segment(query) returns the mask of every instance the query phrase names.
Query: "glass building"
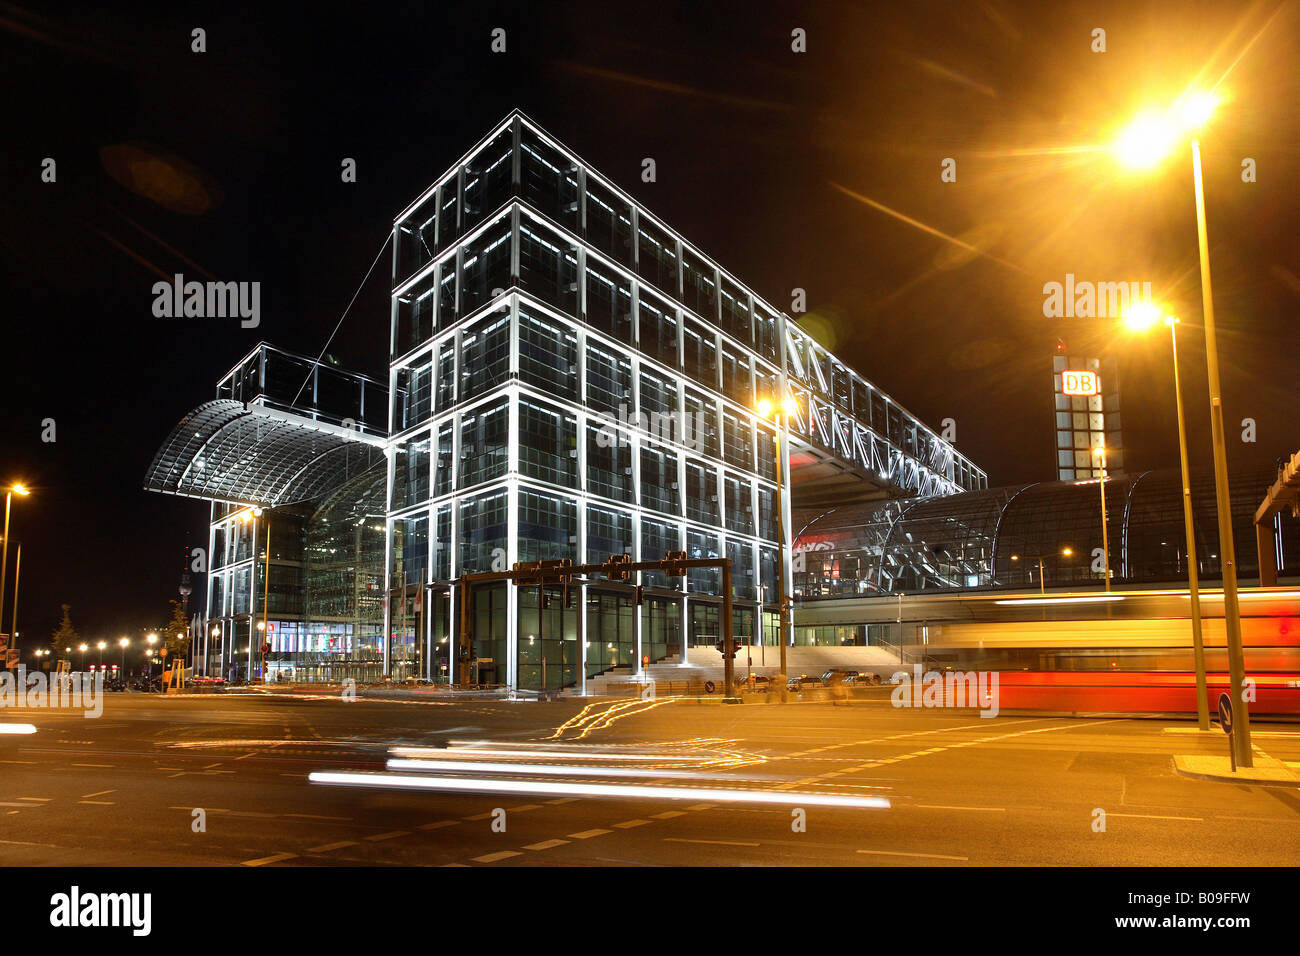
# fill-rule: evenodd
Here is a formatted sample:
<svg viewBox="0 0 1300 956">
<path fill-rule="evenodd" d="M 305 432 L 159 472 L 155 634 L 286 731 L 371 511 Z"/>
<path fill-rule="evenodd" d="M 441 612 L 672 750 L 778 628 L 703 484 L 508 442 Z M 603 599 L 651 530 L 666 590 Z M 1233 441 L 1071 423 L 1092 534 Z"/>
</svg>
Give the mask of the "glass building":
<svg viewBox="0 0 1300 956">
<path fill-rule="evenodd" d="M 478 584 L 465 610 L 453 582 L 463 574 L 508 569 L 516 562 L 568 558 L 577 563 L 603 561 L 614 553 L 654 561 L 670 551 L 732 559 L 736 634 L 747 643 L 776 643 L 777 569 L 776 508 L 782 507 L 789 539 L 791 507 L 949 495 L 986 488 L 987 476 L 920 421 L 822 347 L 780 312 L 517 111 L 505 119 L 396 218 L 394 228 L 387 509 L 385 667 L 392 675 L 530 688 L 584 687 L 587 678 L 618 666 L 636 671 L 643 659 L 687 661 L 692 647 L 719 641 L 720 573 L 701 569 L 678 581 L 647 572 L 631 586 L 594 579 L 570 589 Z M 798 403 L 776 461 L 774 426 L 753 412 L 759 398 L 785 395 Z M 777 467 L 789 494 L 777 501 Z M 473 625 L 459 634 L 462 611 Z"/>
<path fill-rule="evenodd" d="M 888 501 L 796 515 L 794 593 L 803 602 L 859 595 L 872 596 L 998 588 L 1075 589 L 1105 586 L 1102 566 L 1096 558 L 1103 544 L 1099 482 L 1091 481 L 1029 483 L 937 498 Z M 1188 561 L 1179 470 L 1169 469 L 1110 476 L 1106 481 L 1107 521 L 1111 577 L 1113 586 L 1186 585 Z M 1258 575 L 1258 553 L 1253 547 L 1255 514 L 1273 475 L 1244 472 L 1232 475 L 1229 482 L 1239 576 L 1244 582 Z M 1196 563 L 1201 582 L 1221 580 L 1213 473 L 1192 471 L 1191 482 Z M 1276 514 L 1272 519 L 1280 574 L 1294 576 L 1300 568 L 1300 520 Z"/>
<path fill-rule="evenodd" d="M 384 450 L 389 393 L 380 381 L 261 343 L 218 382 L 216 399 L 193 410 L 171 431 L 146 474 L 145 489 L 211 501 L 205 627 L 194 638 L 198 671 L 238 680 L 265 673 L 268 680 L 378 679 L 383 676 L 383 568 L 387 463 Z"/>
<path fill-rule="evenodd" d="M 1125 472 L 1117 360 L 1113 356 L 1104 358 L 1070 355 L 1066 343 L 1060 342 L 1052 360 L 1054 391 L 1054 412 L 1056 463 L 1056 478 L 1062 481 L 1100 478 L 1103 463 L 1094 450 L 1104 445 L 1106 451 L 1105 469 L 1108 475 L 1114 476 Z"/>
</svg>

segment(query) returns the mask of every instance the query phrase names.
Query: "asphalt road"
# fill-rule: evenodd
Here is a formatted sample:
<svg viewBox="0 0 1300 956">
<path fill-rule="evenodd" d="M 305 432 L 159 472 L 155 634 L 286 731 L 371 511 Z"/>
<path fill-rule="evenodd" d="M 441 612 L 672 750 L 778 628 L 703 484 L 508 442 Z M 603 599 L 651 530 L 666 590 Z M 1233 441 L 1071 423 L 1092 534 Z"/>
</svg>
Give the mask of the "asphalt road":
<svg viewBox="0 0 1300 956">
<path fill-rule="evenodd" d="M 30 721 L 39 729 L 31 736 L 0 736 L 0 865 L 131 866 L 339 866 L 780 865 L 889 866 L 1044 865 L 1293 866 L 1300 862 L 1300 791 L 1188 780 L 1174 773 L 1172 754 L 1227 752 L 1223 736 L 1167 732 L 1188 723 L 1099 717 L 979 717 L 971 712 L 895 710 L 887 701 L 728 706 L 687 701 L 403 702 L 261 695 L 159 697 L 111 694 L 99 720 L 54 710 L 0 710 L 0 721 Z M 1256 746 L 1277 759 L 1300 762 L 1300 726 L 1257 723 Z M 418 784 L 423 777 L 437 790 L 312 783 L 313 772 L 383 775 L 369 782 Z M 406 772 L 386 768 L 391 747 L 446 748 L 416 756 L 425 762 Z M 537 783 L 601 787 L 600 793 L 512 792 Z M 486 781 L 503 793 L 442 792 L 447 779 L 469 788 Z M 821 806 L 828 798 L 875 801 L 879 806 Z M 722 797 L 684 793 L 682 788 L 726 789 Z M 674 788 L 648 797 L 628 787 Z"/>
</svg>

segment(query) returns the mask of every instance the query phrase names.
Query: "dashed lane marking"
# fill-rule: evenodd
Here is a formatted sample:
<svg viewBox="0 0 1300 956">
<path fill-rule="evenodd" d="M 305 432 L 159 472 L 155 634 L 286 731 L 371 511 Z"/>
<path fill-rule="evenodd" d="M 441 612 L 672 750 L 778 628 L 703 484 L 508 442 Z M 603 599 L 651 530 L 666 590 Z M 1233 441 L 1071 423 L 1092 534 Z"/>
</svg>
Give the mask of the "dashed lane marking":
<svg viewBox="0 0 1300 956">
<path fill-rule="evenodd" d="M 490 863 L 509 858 L 522 855 L 519 851 L 506 850 L 508 851 L 500 851 L 473 858 L 473 862 L 486 863 Z"/>
<path fill-rule="evenodd" d="M 365 837 L 365 839 L 372 842 L 376 842 L 395 838 L 410 835 L 411 831 L 403 830 L 396 830 L 384 833 Z"/>
<path fill-rule="evenodd" d="M 645 825 L 648 825 L 651 821 L 643 819 L 635 819 L 612 824 L 615 827 L 623 829 L 628 829 Z"/>
<path fill-rule="evenodd" d="M 340 841 L 309 848 L 304 852 L 313 853 L 322 853 L 340 849 L 345 847 L 359 845 L 354 841 Z"/>
<path fill-rule="evenodd" d="M 612 832 L 608 829 L 596 828 L 569 834 L 566 835 L 572 839 L 587 839 Z"/>
<path fill-rule="evenodd" d="M 284 860 L 296 858 L 298 854 L 290 853 L 278 853 L 269 856 L 248 861 L 244 861 L 241 865 L 252 867 L 256 867 L 266 865 Z"/>
<path fill-rule="evenodd" d="M 856 851 L 859 854 L 901 857 L 910 857 L 930 859 L 938 859 L 964 862 L 968 862 L 968 858 L 963 856 L 952 856 L 936 854 L 872 850 L 860 849 Z"/>
<path fill-rule="evenodd" d="M 734 846 L 757 847 L 761 844 L 757 842 L 730 841 L 678 838 L 664 838 L 664 842 L 673 842 L 695 844 Z"/>
<path fill-rule="evenodd" d="M 522 848 L 533 851 L 541 851 L 563 845 L 567 845 L 570 841 L 561 839 L 551 839 L 537 843 L 526 845 Z"/>
</svg>

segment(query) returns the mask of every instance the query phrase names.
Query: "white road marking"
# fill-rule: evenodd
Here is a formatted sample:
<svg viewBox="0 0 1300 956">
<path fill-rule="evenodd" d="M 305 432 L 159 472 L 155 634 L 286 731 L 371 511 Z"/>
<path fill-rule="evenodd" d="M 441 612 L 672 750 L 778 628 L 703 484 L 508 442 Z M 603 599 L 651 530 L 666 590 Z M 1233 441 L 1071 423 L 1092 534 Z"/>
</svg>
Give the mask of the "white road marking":
<svg viewBox="0 0 1300 956">
<path fill-rule="evenodd" d="M 523 855 L 517 851 L 501 851 L 473 858 L 473 862 L 490 863 L 516 856 Z"/>
<path fill-rule="evenodd" d="M 551 839 L 544 841 L 524 846 L 524 849 L 535 851 L 541 851 L 563 845 L 566 845 L 571 841 L 559 839 Z"/>
<path fill-rule="evenodd" d="M 586 839 L 613 832 L 607 829 L 596 828 L 569 834 L 567 836 L 573 839 Z"/>
<path fill-rule="evenodd" d="M 350 846 L 357 845 L 356 841 L 347 841 L 345 840 L 309 848 L 304 852 L 315 853 L 322 853 Z"/>
<path fill-rule="evenodd" d="M 295 858 L 298 854 L 288 853 L 278 853 L 270 856 L 243 862 L 241 865 L 252 867 L 260 866 L 289 859 Z"/>
<path fill-rule="evenodd" d="M 952 856 L 935 854 L 903 852 L 897 851 L 890 851 L 868 850 L 860 849 L 856 851 L 858 854 L 879 855 L 922 858 L 933 859 L 941 859 L 957 861 L 968 861 L 968 858 L 963 856 Z"/>
<path fill-rule="evenodd" d="M 754 847 L 760 846 L 759 842 L 725 841 L 698 839 L 676 838 L 664 838 L 664 842 L 674 842 L 696 844 Z"/>
</svg>

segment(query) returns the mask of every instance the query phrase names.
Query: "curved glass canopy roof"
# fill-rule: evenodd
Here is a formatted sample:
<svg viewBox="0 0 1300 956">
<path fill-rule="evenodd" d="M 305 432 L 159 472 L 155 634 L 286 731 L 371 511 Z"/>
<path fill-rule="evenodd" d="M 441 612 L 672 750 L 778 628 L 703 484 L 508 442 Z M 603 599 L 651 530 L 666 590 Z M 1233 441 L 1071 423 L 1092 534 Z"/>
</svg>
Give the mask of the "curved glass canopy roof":
<svg viewBox="0 0 1300 956">
<path fill-rule="evenodd" d="M 383 458 L 385 438 L 272 408 L 221 398 L 196 407 L 173 428 L 152 461 L 144 479 L 145 490 L 218 502 L 272 507 L 317 499 L 351 477 L 361 474 Z"/>
</svg>

